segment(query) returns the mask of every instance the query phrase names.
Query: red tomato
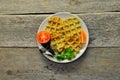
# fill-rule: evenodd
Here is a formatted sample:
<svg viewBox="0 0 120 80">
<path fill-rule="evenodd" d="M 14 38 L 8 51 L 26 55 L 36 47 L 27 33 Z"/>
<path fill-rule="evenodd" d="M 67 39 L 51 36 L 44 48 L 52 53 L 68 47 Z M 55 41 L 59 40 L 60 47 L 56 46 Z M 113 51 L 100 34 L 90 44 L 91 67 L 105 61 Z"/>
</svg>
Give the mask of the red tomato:
<svg viewBox="0 0 120 80">
<path fill-rule="evenodd" d="M 50 33 L 46 31 L 41 31 L 37 33 L 37 38 L 38 42 L 42 44 L 47 43 L 50 39 Z"/>
<path fill-rule="evenodd" d="M 86 43 L 87 38 L 86 35 L 85 31 L 81 29 L 80 32 L 81 37 L 81 41 L 82 43 Z"/>
</svg>

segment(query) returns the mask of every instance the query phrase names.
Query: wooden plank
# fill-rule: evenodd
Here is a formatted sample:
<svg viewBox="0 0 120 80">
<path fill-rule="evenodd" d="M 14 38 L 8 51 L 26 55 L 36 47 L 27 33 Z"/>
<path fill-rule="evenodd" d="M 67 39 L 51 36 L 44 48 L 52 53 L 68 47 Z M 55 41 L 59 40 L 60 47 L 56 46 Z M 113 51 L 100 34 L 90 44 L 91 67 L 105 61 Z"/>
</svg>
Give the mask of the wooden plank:
<svg viewBox="0 0 120 80">
<path fill-rule="evenodd" d="M 48 15 L 13 15 L 0 15 L 0 47 L 33 47 L 37 47 L 36 40 L 36 34 L 40 24 Z M 119 28 L 120 24 L 120 13 L 91 13 L 89 14 L 78 14 L 78 16 L 82 18 L 85 22 L 88 27 L 90 35 L 90 41 L 89 46 L 92 47 L 120 47 L 120 26 Z"/>
<path fill-rule="evenodd" d="M 74 62 L 66 64 L 58 64 L 50 61 L 44 57 L 39 53 L 38 48 L 0 48 L 0 79 L 3 80 L 81 80 L 119 80 L 120 78 L 120 62 L 119 64 L 120 58 L 120 48 L 88 48 L 86 52 L 85 52 L 83 56 Z"/>
<path fill-rule="evenodd" d="M 112 11 L 120 11 L 120 0 L 36 0 L 38 1 L 32 0 L 0 0 L 0 14 L 17 14 L 32 13 L 52 13 L 64 11 L 75 13 L 88 12 L 97 12 Z"/>
</svg>

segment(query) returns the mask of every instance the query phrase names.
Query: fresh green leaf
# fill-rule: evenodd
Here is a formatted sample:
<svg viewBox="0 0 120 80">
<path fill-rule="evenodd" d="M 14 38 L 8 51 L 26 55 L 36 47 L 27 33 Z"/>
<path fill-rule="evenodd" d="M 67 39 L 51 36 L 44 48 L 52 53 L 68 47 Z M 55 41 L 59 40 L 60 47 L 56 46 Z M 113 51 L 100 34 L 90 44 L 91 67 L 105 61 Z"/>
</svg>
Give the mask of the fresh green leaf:
<svg viewBox="0 0 120 80">
<path fill-rule="evenodd" d="M 71 52 L 73 50 L 70 48 L 66 48 L 64 52 L 64 53 Z"/>
<path fill-rule="evenodd" d="M 66 48 L 64 52 L 65 59 L 71 60 L 71 59 L 75 57 L 75 52 L 70 48 Z"/>
<path fill-rule="evenodd" d="M 64 58 L 65 60 L 64 55 L 58 53 L 59 54 L 57 54 L 54 56 L 58 59 L 56 60 L 64 60 Z"/>
<path fill-rule="evenodd" d="M 63 60 L 68 59 L 69 60 L 73 59 L 76 55 L 74 51 L 70 48 L 66 48 L 63 53 L 62 55 L 60 52 L 54 56 L 58 59 L 56 60 Z"/>
</svg>

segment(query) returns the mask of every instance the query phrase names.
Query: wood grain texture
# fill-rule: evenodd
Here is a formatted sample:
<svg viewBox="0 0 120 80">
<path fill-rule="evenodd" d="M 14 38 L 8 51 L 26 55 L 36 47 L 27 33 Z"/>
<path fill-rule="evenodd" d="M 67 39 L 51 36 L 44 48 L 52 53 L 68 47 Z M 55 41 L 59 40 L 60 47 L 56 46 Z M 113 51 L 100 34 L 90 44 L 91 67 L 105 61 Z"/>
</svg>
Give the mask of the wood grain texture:
<svg viewBox="0 0 120 80">
<path fill-rule="evenodd" d="M 36 42 L 36 34 L 40 24 L 48 15 L 0 15 L 0 47 L 37 47 Z M 90 39 L 89 46 L 92 47 L 120 47 L 120 18 L 120 14 L 119 12 L 117 13 L 98 13 L 80 14 L 76 14 L 84 20 L 89 30 L 90 35 Z"/>
<path fill-rule="evenodd" d="M 0 48 L 0 79 L 3 80 L 120 80 L 120 62 L 119 64 L 120 58 L 120 48 L 88 48 L 86 52 L 83 55 L 83 56 L 74 62 L 66 64 L 58 64 L 50 61 L 44 57 L 43 56 L 43 55 L 39 53 L 38 48 Z"/>
<path fill-rule="evenodd" d="M 112 11 L 120 11 L 120 0 L 35 0 L 37 1 L 33 0 L 0 0 L 0 14 L 18 14 L 33 13 L 52 13 L 64 11 L 75 13 L 88 12 L 97 12 Z"/>
</svg>

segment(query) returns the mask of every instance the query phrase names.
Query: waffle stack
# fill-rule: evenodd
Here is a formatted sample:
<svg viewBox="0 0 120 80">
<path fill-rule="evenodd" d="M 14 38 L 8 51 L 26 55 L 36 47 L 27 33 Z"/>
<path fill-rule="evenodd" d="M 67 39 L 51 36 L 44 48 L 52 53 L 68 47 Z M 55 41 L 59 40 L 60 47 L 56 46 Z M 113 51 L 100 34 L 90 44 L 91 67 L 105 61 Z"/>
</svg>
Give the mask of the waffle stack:
<svg viewBox="0 0 120 80">
<path fill-rule="evenodd" d="M 74 50 L 75 52 L 79 52 L 80 48 L 82 47 L 81 43 L 80 32 L 81 27 L 80 25 L 80 21 L 75 17 L 68 18 L 64 20 L 63 20 L 58 16 L 52 16 L 54 17 L 50 17 L 48 21 L 48 24 L 45 29 L 46 31 L 50 32 L 51 38 L 51 44 L 50 44 L 53 49 L 57 52 L 63 52 L 65 48 L 70 48 Z"/>
</svg>

